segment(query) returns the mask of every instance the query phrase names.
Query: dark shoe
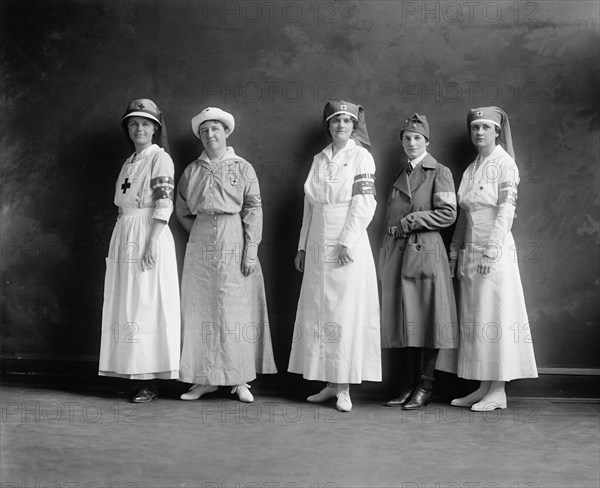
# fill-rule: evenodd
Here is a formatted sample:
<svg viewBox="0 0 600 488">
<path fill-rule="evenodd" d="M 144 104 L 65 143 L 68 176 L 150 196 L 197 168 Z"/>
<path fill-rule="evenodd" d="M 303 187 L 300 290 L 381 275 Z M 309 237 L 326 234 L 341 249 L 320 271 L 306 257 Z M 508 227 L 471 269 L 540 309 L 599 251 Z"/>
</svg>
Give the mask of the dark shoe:
<svg viewBox="0 0 600 488">
<path fill-rule="evenodd" d="M 426 389 L 421 386 L 416 389 L 410 400 L 405 404 L 404 403 L 403 409 L 408 410 L 420 409 L 421 408 L 428 405 L 432 394 L 432 389 Z"/>
<path fill-rule="evenodd" d="M 156 387 L 142 387 L 132 398 L 132 403 L 146 403 L 157 397 L 158 395 Z"/>
<path fill-rule="evenodd" d="M 409 387 L 402 392 L 399 396 L 386 402 L 384 405 L 390 407 L 402 406 L 406 404 L 413 394 L 416 388 L 413 387 Z"/>
</svg>

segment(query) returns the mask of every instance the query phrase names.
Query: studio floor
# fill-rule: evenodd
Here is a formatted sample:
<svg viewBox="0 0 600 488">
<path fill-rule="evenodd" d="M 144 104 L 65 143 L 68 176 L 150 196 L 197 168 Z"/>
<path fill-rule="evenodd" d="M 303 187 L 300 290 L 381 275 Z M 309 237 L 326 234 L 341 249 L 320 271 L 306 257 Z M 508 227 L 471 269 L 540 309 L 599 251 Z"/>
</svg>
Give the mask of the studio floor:
<svg viewBox="0 0 600 488">
<path fill-rule="evenodd" d="M 481 414 L 436 401 L 417 413 L 383 407 L 379 399 L 353 397 L 354 407 L 351 413 L 336 412 L 334 403 L 315 405 L 304 402 L 302 397 L 270 394 L 256 390 L 254 404 L 241 404 L 225 389 L 195 402 L 182 402 L 171 391 L 148 404 L 130 404 L 122 390 L 69 388 L 13 382 L 1 385 L 1 488 L 131 488 L 154 487 L 252 488 L 309 488 L 376 487 L 425 488 L 598 488 L 600 484 L 600 405 L 597 399 L 575 401 L 547 398 L 509 397 L 508 409 Z"/>
</svg>

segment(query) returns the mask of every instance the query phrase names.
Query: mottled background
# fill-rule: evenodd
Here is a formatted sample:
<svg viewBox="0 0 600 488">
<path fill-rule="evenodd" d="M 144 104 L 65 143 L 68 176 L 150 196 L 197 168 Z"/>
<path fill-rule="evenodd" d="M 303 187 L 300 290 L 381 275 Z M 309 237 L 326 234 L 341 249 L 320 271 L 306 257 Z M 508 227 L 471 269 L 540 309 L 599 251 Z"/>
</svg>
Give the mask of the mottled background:
<svg viewBox="0 0 600 488">
<path fill-rule="evenodd" d="M 313 156 L 328 142 L 320 124 L 323 105 L 328 98 L 344 98 L 364 105 L 377 168 L 380 202 L 404 158 L 398 139 L 399 123 L 415 111 L 429 116 L 432 134 L 429 152 L 452 169 L 456 182 L 475 155 L 466 133 L 466 112 L 471 106 L 500 105 L 509 114 L 522 181 L 519 191 L 518 216 L 513 229 L 539 367 L 599 368 L 599 203 L 598 199 L 599 137 L 599 5 L 597 1 L 322 1 L 239 2 L 240 1 L 1 1 L 0 99 L 2 331 L 1 358 L 95 362 L 99 348 L 104 262 L 117 210 L 112 203 L 115 179 L 129 150 L 118 122 L 130 98 L 151 97 L 165 113 L 177 178 L 201 150 L 190 128 L 190 119 L 207 105 L 218 106 L 235 113 L 237 125 L 230 144 L 256 167 L 263 192 L 265 231 L 261 250 L 276 357 L 280 371 L 286 368 L 301 276 L 292 269 L 302 212 L 302 185 Z M 378 254 L 384 208 L 382 204 L 369 230 L 374 254 Z M 170 224 L 176 239 L 181 262 L 186 235 L 174 219 Z"/>
</svg>

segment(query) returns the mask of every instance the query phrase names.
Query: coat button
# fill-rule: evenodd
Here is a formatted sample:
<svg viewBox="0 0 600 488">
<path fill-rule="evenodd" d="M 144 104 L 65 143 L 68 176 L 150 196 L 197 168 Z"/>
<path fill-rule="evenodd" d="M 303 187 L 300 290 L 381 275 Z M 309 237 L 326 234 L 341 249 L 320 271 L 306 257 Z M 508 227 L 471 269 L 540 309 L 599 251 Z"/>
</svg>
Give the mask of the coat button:
<svg viewBox="0 0 600 488">
<path fill-rule="evenodd" d="M 421 250 L 421 246 L 419 243 L 417 246 L 416 244 L 416 249 L 419 250 Z"/>
</svg>

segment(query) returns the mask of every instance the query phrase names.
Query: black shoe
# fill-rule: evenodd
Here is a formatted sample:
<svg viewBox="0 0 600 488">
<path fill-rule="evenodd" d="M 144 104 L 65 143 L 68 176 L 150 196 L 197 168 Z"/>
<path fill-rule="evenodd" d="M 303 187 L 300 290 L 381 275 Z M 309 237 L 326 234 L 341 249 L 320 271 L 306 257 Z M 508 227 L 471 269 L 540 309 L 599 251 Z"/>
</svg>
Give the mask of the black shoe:
<svg viewBox="0 0 600 488">
<path fill-rule="evenodd" d="M 410 400 L 405 404 L 404 403 L 403 409 L 408 410 L 420 409 L 421 408 L 428 405 L 432 394 L 432 389 L 426 389 L 421 386 L 416 389 Z"/>
<path fill-rule="evenodd" d="M 158 395 L 156 387 L 141 387 L 137 393 L 133 396 L 131 401 L 134 403 L 146 403 L 157 397 Z"/>
<path fill-rule="evenodd" d="M 402 406 L 406 404 L 413 394 L 416 388 L 413 387 L 409 387 L 402 392 L 399 396 L 386 402 L 384 405 L 390 407 Z"/>
</svg>

